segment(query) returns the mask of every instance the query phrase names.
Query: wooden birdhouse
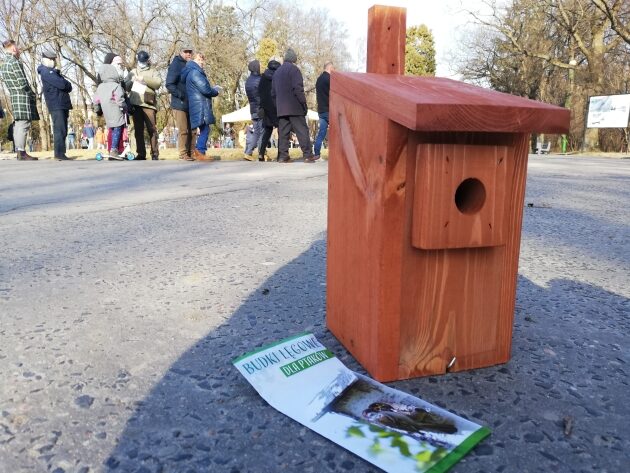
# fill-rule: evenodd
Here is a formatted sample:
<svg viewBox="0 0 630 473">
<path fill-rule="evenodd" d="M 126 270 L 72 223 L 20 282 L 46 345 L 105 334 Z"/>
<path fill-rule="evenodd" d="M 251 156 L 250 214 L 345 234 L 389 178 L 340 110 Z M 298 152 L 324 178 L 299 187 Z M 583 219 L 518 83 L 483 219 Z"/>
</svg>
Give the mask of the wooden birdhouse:
<svg viewBox="0 0 630 473">
<path fill-rule="evenodd" d="M 569 110 L 443 78 L 404 76 L 405 9 L 375 6 L 369 10 L 368 73 L 335 73 L 331 74 L 327 283 L 327 326 L 374 378 L 385 381 L 477 368 L 507 362 L 510 355 L 530 132 L 567 133 L 569 125 Z"/>
</svg>

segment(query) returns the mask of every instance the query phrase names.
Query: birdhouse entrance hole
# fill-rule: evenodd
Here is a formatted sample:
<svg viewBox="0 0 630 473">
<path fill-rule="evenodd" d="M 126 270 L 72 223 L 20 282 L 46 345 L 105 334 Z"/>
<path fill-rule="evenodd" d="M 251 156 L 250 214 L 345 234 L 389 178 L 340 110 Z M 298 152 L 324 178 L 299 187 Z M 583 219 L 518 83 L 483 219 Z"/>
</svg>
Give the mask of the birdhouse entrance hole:
<svg viewBox="0 0 630 473">
<path fill-rule="evenodd" d="M 456 190 L 455 195 L 455 204 L 460 212 L 467 215 L 475 214 L 481 210 L 486 200 L 486 193 L 485 188 L 482 182 L 475 178 L 468 178 L 461 183 Z"/>
</svg>

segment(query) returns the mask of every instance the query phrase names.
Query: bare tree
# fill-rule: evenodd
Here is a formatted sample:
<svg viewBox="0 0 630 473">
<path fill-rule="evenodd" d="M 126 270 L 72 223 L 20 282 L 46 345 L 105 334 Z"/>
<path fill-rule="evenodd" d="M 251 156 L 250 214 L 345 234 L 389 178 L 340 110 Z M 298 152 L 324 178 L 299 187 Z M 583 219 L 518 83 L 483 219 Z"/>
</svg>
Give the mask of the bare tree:
<svg viewBox="0 0 630 473">
<path fill-rule="evenodd" d="M 44 0 L 1 0 L 0 5 L 0 30 L 5 36 L 15 38 L 24 50 L 24 61 L 34 83 L 38 82 L 36 67 L 41 48 L 52 48 L 57 52 L 62 72 L 73 84 L 72 100 L 75 107 L 71 115 L 75 127 L 90 115 L 92 98 L 96 85 L 98 69 L 106 53 L 113 52 L 120 55 L 129 67 L 135 66 L 137 52 L 143 48 L 150 53 L 155 67 L 165 75 L 169 62 L 185 44 L 206 53 L 209 76 L 213 82 L 224 86 L 224 92 L 216 101 L 217 116 L 245 104 L 244 80 L 247 75 L 247 63 L 255 57 L 261 39 L 266 38 L 275 41 L 281 53 L 289 46 L 297 50 L 310 100 L 314 104 L 314 83 L 324 63 L 331 59 L 340 70 L 346 66 L 348 54 L 345 43 L 347 34 L 343 25 L 331 18 L 329 12 L 321 9 L 303 10 L 295 3 L 276 0 Z M 160 108 L 157 121 L 163 127 L 169 120 L 169 94 L 162 90 L 158 97 Z M 49 116 L 39 97 L 38 106 L 42 120 L 42 134 L 47 135 Z"/>
<path fill-rule="evenodd" d="M 627 24 L 630 20 L 630 3 L 626 0 L 591 0 L 594 5 L 607 17 L 610 22 L 611 27 L 626 43 L 630 44 L 630 29 Z"/>
<path fill-rule="evenodd" d="M 293 48 L 298 55 L 298 64 L 303 73 L 305 89 L 310 106 L 315 104 L 315 83 L 326 62 L 332 61 L 338 69 L 343 70 L 348 67 L 350 57 L 346 43 L 348 34 L 344 25 L 332 18 L 329 11 L 325 9 L 316 9 L 304 10 L 286 2 L 275 1 L 269 3 L 265 10 L 261 12 L 263 16 L 261 23 L 261 37 L 273 39 L 277 44 L 281 54 L 289 47 Z"/>
<path fill-rule="evenodd" d="M 612 28 L 610 19 L 595 3 L 606 3 L 598 0 L 514 0 L 501 9 L 496 2 L 489 0 L 486 4 L 490 13 L 487 17 L 472 11 L 470 13 L 480 28 L 493 33 L 486 45 L 490 47 L 491 54 L 475 49 L 472 61 L 466 61 L 460 71 L 469 76 L 485 74 L 479 67 L 485 61 L 487 77 L 494 87 L 500 81 L 507 91 L 571 107 L 573 112 L 572 140 L 576 144 L 584 139 L 585 148 L 593 149 L 598 146 L 598 129 L 589 129 L 584 134 L 584 118 L 589 96 L 618 92 L 610 81 L 610 74 L 616 67 L 620 49 L 623 43 L 622 36 Z M 608 6 L 616 7 L 615 13 L 628 10 L 618 2 L 614 1 Z"/>
</svg>

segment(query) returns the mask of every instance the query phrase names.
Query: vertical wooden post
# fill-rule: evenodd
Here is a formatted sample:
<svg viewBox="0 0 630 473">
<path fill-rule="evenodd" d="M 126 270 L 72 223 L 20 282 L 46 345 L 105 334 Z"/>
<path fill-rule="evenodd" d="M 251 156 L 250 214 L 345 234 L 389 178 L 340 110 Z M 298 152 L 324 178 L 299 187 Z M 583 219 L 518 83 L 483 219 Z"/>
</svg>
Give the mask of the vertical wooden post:
<svg viewBox="0 0 630 473">
<path fill-rule="evenodd" d="M 406 18 L 406 8 L 373 5 L 368 12 L 367 70 L 369 73 L 392 74 L 404 75 L 405 67 Z"/>
</svg>

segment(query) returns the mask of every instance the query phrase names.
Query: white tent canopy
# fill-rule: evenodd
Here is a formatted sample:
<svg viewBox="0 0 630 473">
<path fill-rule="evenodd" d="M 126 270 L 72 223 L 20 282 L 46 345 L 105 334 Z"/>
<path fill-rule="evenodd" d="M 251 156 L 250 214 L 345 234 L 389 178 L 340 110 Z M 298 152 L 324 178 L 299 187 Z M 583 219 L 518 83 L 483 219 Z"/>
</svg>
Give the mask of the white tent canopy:
<svg viewBox="0 0 630 473">
<path fill-rule="evenodd" d="M 251 115 L 249 109 L 249 105 L 247 105 L 240 109 L 222 116 L 221 120 L 223 124 L 228 123 L 234 123 L 238 122 L 251 121 Z M 307 115 L 308 120 L 318 121 L 319 117 L 316 111 L 308 110 Z"/>
<path fill-rule="evenodd" d="M 251 121 L 251 115 L 249 109 L 249 105 L 233 112 L 226 114 L 222 116 L 222 122 L 223 124 L 227 123 L 231 123 L 247 121 Z"/>
</svg>

